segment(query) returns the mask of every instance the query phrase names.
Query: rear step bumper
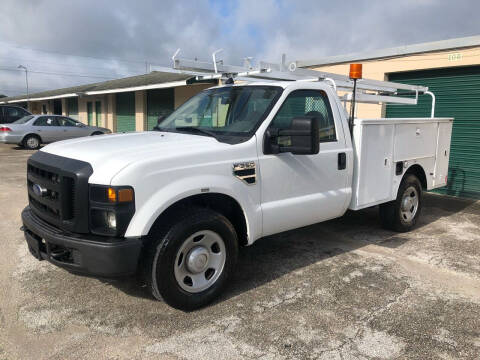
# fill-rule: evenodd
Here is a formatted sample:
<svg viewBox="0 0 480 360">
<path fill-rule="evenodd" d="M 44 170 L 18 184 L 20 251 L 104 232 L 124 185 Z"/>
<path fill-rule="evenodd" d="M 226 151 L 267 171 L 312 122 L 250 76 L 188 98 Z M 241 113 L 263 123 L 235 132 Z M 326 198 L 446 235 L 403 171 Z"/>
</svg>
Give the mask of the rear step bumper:
<svg viewBox="0 0 480 360">
<path fill-rule="evenodd" d="M 22 212 L 23 231 L 29 250 L 33 256 L 40 260 L 47 260 L 55 265 L 76 273 L 104 277 L 130 275 L 136 272 L 143 241 L 139 238 L 118 239 L 106 238 L 85 234 L 78 234 L 66 233 L 57 228 L 52 226 L 36 216 L 28 205 Z"/>
</svg>

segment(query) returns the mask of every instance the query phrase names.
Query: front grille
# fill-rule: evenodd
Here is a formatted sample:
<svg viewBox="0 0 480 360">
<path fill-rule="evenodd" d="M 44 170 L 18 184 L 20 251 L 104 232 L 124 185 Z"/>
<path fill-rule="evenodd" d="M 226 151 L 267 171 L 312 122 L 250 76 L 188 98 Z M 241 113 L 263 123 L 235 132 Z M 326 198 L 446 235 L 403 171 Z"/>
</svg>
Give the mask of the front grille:
<svg viewBox="0 0 480 360">
<path fill-rule="evenodd" d="M 74 217 L 74 200 L 75 184 L 73 178 L 67 176 L 63 176 L 58 173 L 46 170 L 39 167 L 29 164 L 27 172 L 27 181 L 30 205 L 47 216 L 61 221 L 66 220 L 72 220 Z M 35 193 L 34 186 L 39 186 L 46 191 L 40 195 Z"/>
<path fill-rule="evenodd" d="M 49 181 L 54 184 L 58 184 L 60 182 L 60 178 L 58 174 L 51 172 L 29 164 L 28 167 L 28 173 L 41 178 Z"/>
<path fill-rule="evenodd" d="M 41 218 L 51 224 L 61 229 L 76 232 L 88 232 L 88 178 L 93 172 L 89 164 L 78 160 L 70 159 L 46 153 L 40 151 L 36 153 L 29 159 L 27 167 L 27 180 L 29 203 L 33 211 Z"/>
<path fill-rule="evenodd" d="M 66 177 L 63 177 L 63 187 L 65 195 L 65 198 L 69 198 L 69 201 L 65 202 L 64 205 L 64 209 L 63 216 L 64 220 L 70 220 L 74 218 L 75 216 L 75 183 L 73 178 L 64 176 Z"/>
<path fill-rule="evenodd" d="M 59 209 L 56 208 L 51 206 L 46 205 L 41 202 L 36 200 L 33 196 L 29 194 L 29 201 L 30 205 L 37 209 L 45 213 L 46 215 L 51 216 L 56 218 L 60 218 L 60 214 Z"/>
</svg>

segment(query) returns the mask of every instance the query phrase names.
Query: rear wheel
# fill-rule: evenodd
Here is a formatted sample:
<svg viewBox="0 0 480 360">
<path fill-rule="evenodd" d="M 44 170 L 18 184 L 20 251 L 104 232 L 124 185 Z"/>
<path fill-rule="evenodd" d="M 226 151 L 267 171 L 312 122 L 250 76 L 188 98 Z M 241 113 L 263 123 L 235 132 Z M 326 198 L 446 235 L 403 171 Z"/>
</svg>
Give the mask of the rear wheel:
<svg viewBox="0 0 480 360">
<path fill-rule="evenodd" d="M 27 149 L 31 150 L 35 150 L 39 148 L 41 143 L 41 142 L 40 138 L 36 135 L 28 135 L 24 138 L 23 142 L 23 146 Z"/>
<path fill-rule="evenodd" d="M 170 305 L 181 310 L 189 311 L 206 305 L 215 299 L 222 291 L 233 271 L 236 263 L 238 251 L 238 244 L 236 232 L 229 220 L 222 215 L 209 209 L 196 209 L 169 225 L 167 229 L 154 229 L 151 235 L 151 243 L 146 255 L 145 268 L 146 282 L 155 298 L 162 299 Z"/>
<path fill-rule="evenodd" d="M 404 177 L 401 183 L 398 192 L 396 200 L 380 205 L 380 216 L 382 224 L 385 228 L 399 232 L 406 232 L 412 229 L 415 225 L 421 212 L 422 204 L 422 190 L 420 181 L 415 175 L 409 174 Z"/>
</svg>

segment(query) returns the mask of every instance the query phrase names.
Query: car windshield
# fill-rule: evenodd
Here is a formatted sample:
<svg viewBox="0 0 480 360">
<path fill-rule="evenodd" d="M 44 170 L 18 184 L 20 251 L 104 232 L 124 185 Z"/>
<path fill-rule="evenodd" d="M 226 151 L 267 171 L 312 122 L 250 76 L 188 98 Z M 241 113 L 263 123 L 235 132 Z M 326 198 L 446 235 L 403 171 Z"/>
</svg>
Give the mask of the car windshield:
<svg viewBox="0 0 480 360">
<path fill-rule="evenodd" d="M 217 135 L 237 135 L 244 136 L 253 133 L 281 94 L 282 88 L 274 86 L 228 86 L 204 91 L 196 95 L 160 123 L 157 129 L 161 131 L 171 131 L 186 132 L 217 137 Z"/>
<path fill-rule="evenodd" d="M 32 115 L 27 115 L 29 116 L 25 116 L 13 122 L 15 124 L 24 124 L 30 120 L 35 116 Z"/>
</svg>

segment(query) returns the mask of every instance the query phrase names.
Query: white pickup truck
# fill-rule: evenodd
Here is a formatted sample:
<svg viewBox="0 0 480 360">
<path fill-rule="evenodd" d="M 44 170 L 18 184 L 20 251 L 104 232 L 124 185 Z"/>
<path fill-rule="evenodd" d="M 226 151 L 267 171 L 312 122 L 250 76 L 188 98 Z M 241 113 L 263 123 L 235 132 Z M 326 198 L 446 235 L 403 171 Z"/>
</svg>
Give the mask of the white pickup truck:
<svg viewBox="0 0 480 360">
<path fill-rule="evenodd" d="M 80 138 L 51 144 L 32 155 L 28 162 L 28 184 L 29 204 L 22 213 L 25 236 L 31 253 L 40 260 L 45 259 L 70 271 L 103 277 L 130 274 L 141 270 L 154 297 L 182 310 L 191 310 L 208 304 L 221 292 L 234 270 L 239 246 L 250 245 L 262 237 L 342 216 L 348 209 L 357 210 L 379 204 L 382 225 L 396 231 L 408 231 L 416 224 L 422 207 L 422 191 L 446 185 L 452 123 L 453 119 L 439 118 L 392 119 L 356 119 L 351 136 L 348 115 L 331 81 L 255 81 L 211 88 L 196 95 L 160 123 L 156 131 Z"/>
</svg>

